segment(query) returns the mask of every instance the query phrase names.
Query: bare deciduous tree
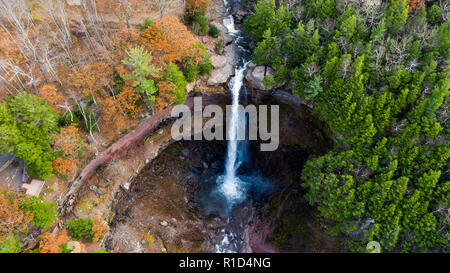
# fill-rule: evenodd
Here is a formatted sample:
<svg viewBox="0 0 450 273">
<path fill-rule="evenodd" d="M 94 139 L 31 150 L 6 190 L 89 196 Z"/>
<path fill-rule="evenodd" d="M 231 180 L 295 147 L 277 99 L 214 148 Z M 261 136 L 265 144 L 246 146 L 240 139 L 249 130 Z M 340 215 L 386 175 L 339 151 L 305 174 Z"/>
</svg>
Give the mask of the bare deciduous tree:
<svg viewBox="0 0 450 273">
<path fill-rule="evenodd" d="M 163 18 L 165 14 L 167 14 L 170 9 L 174 8 L 177 3 L 178 5 L 178 1 L 176 0 L 153 0 L 153 1 L 158 9 L 158 10 L 160 14 L 160 19 L 162 19 Z"/>
</svg>

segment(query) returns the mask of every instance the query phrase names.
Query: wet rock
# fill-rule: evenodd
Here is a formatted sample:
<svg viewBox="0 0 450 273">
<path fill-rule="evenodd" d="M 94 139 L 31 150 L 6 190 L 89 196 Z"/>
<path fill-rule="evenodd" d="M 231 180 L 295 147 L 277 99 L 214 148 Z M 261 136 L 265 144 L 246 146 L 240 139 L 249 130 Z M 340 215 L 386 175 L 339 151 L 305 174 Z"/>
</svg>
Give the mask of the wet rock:
<svg viewBox="0 0 450 273">
<path fill-rule="evenodd" d="M 224 34 L 223 37 L 223 42 L 225 46 L 229 45 L 233 42 L 233 38 L 232 36 L 228 34 Z"/>
<path fill-rule="evenodd" d="M 250 174 L 253 172 L 253 169 L 250 163 L 246 162 L 243 162 L 239 167 L 237 171 L 238 176 L 239 175 L 243 175 Z"/>
<path fill-rule="evenodd" d="M 218 170 L 222 169 L 222 165 L 223 166 L 221 162 L 220 161 L 216 161 L 211 164 L 211 168 Z"/>
<path fill-rule="evenodd" d="M 191 165 L 188 166 L 191 172 L 195 174 L 200 174 L 201 172 L 199 169 Z"/>
<path fill-rule="evenodd" d="M 247 14 L 244 10 L 238 10 L 235 14 L 235 19 L 237 23 L 243 23 L 244 20 Z"/>
<path fill-rule="evenodd" d="M 184 156 L 187 157 L 188 157 L 190 153 L 189 149 L 182 149 L 181 151 Z"/>
<path fill-rule="evenodd" d="M 263 66 L 254 66 L 254 68 L 248 70 L 246 74 L 245 79 L 248 81 L 249 87 L 260 90 L 266 90 L 273 89 L 271 88 L 267 88 L 264 84 L 263 81 L 265 77 L 265 76 L 270 75 L 274 76 L 275 72 L 272 68 L 268 67 L 267 68 Z M 276 86 L 275 85 L 274 89 L 280 86 Z"/>
<path fill-rule="evenodd" d="M 124 184 L 123 187 L 124 190 L 128 191 L 130 188 L 131 183 L 129 182 L 128 182 Z"/>
<path fill-rule="evenodd" d="M 245 9 L 240 3 L 235 2 L 233 5 L 232 10 L 233 15 L 235 19 L 235 23 L 239 24 L 243 23 L 244 20 L 247 14 L 247 10 L 246 12 Z"/>
<path fill-rule="evenodd" d="M 201 158 L 208 163 L 209 163 L 213 162 L 215 158 L 215 154 L 212 152 L 208 150 L 204 150 L 206 151 L 203 151 Z"/>
<path fill-rule="evenodd" d="M 303 102 L 298 94 L 294 94 L 286 91 L 280 90 L 275 90 L 277 91 L 273 92 L 273 96 L 279 101 L 284 103 L 293 104 L 304 104 L 304 102 Z"/>
</svg>

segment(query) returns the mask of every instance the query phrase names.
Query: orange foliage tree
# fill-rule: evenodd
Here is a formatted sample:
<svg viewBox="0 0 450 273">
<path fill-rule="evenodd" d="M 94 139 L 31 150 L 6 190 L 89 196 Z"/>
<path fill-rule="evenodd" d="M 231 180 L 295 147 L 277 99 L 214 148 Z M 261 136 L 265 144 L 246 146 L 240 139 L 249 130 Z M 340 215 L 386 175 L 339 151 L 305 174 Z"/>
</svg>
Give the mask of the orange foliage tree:
<svg viewBox="0 0 450 273">
<path fill-rule="evenodd" d="M 107 63 L 103 62 L 96 62 L 90 64 L 74 66 L 68 76 L 65 82 L 65 85 L 73 89 L 79 94 L 85 96 L 92 96 L 93 99 L 96 100 L 95 92 L 104 93 L 105 87 L 109 87 L 111 83 L 112 68 Z"/>
<path fill-rule="evenodd" d="M 27 212 L 23 211 L 20 207 L 20 202 L 23 196 L 15 192 L 7 190 L 0 190 L 0 242 L 6 237 L 15 232 L 22 232 L 26 231 L 27 225 L 33 219 L 32 215 Z"/>
<path fill-rule="evenodd" d="M 409 6 L 408 11 L 410 13 L 414 11 L 419 10 L 424 6 L 424 0 L 409 0 L 408 3 Z"/>
<path fill-rule="evenodd" d="M 173 94 L 173 93 L 177 87 L 175 84 L 170 81 L 159 81 L 157 85 L 158 91 L 158 95 L 156 98 L 155 103 L 155 107 L 157 110 L 161 110 L 170 105 L 174 102 L 176 98 Z"/>
<path fill-rule="evenodd" d="M 57 234 L 46 232 L 40 235 L 39 251 L 41 253 L 61 253 L 61 246 L 71 240 L 66 230 L 62 230 Z"/>
<path fill-rule="evenodd" d="M 166 14 L 162 19 L 157 21 L 145 30 L 142 35 L 143 43 L 149 51 L 153 53 L 153 60 L 156 66 L 164 66 L 170 62 L 179 63 L 183 62 L 189 59 L 196 63 L 200 62 L 202 59 L 202 50 L 197 46 L 197 42 L 194 36 L 190 33 L 185 25 L 177 18 Z"/>
<path fill-rule="evenodd" d="M 64 96 L 62 94 L 58 93 L 58 90 L 56 86 L 48 84 L 46 84 L 39 88 L 39 97 L 44 100 L 53 108 L 57 111 L 59 111 L 57 105 L 63 101 L 64 100 Z"/>
<path fill-rule="evenodd" d="M 102 220 L 99 216 L 95 216 L 94 219 L 94 224 L 92 228 L 92 230 L 94 233 L 94 235 L 92 241 L 95 243 L 99 241 L 101 239 L 105 232 L 107 228 L 107 226 L 106 222 Z"/>
<path fill-rule="evenodd" d="M 71 172 L 76 168 L 76 164 L 77 160 L 70 158 L 63 158 L 59 157 L 55 159 L 52 164 L 54 170 L 59 173 L 63 175 L 65 175 Z"/>
<path fill-rule="evenodd" d="M 61 128 L 59 134 L 55 138 L 53 142 L 54 148 L 63 152 L 65 156 L 69 156 L 75 158 L 79 156 L 86 146 L 86 144 L 82 137 L 78 128 L 74 125 L 69 125 Z"/>
<path fill-rule="evenodd" d="M 207 9 L 209 1 L 207 0 L 187 0 L 186 3 L 186 10 L 188 14 L 195 14 L 208 11 L 207 10 Z"/>
<path fill-rule="evenodd" d="M 119 103 L 112 97 L 107 97 L 99 99 L 100 110 L 102 121 L 103 121 L 102 126 L 102 131 L 105 136 L 109 138 L 112 138 L 123 132 L 127 127 L 126 117 L 125 119 L 124 112 Z"/>
<path fill-rule="evenodd" d="M 119 93 L 116 97 L 118 102 L 125 113 L 130 116 L 134 116 L 142 110 L 142 106 L 138 106 L 136 102 L 138 101 L 140 97 L 136 92 L 134 88 L 126 84 L 123 88 L 122 92 Z"/>
</svg>

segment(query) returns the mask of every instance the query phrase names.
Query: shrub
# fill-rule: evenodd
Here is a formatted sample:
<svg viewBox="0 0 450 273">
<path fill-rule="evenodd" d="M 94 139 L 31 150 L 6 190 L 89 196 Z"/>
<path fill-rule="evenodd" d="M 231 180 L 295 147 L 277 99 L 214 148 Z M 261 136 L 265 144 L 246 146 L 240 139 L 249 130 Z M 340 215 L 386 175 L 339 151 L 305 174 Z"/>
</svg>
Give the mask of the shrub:
<svg viewBox="0 0 450 273">
<path fill-rule="evenodd" d="M 116 93 L 116 95 L 121 93 L 125 84 L 125 82 L 120 73 L 116 71 L 114 68 L 112 76 L 113 78 L 113 83 L 112 88 L 115 95 Z"/>
<path fill-rule="evenodd" d="M 11 234 L 10 235 L 0 242 L 0 253 L 19 253 L 20 249 L 21 251 L 22 244 L 20 241 L 20 240 L 19 236 Z"/>
<path fill-rule="evenodd" d="M 214 67 L 213 66 L 211 61 L 210 60 L 209 56 L 206 56 L 204 61 L 202 62 L 198 65 L 199 69 L 199 73 L 202 75 L 207 75 L 211 74 L 212 71 Z"/>
<path fill-rule="evenodd" d="M 109 253 L 105 250 L 107 249 L 100 249 L 98 250 L 92 250 L 87 253 Z"/>
<path fill-rule="evenodd" d="M 171 82 L 175 84 L 177 88 L 173 91 L 173 95 L 176 97 L 175 102 L 177 104 L 181 104 L 185 102 L 186 98 L 186 93 L 185 95 L 187 83 L 186 79 L 184 75 L 175 64 L 171 63 L 170 62 L 166 69 L 166 73 L 163 79 Z"/>
<path fill-rule="evenodd" d="M 60 127 L 64 127 L 69 126 L 73 124 L 78 128 L 80 128 L 80 121 L 77 116 L 72 111 L 72 115 L 68 110 L 62 110 L 60 115 L 59 117 L 58 124 Z"/>
<path fill-rule="evenodd" d="M 68 229 L 70 234 L 73 239 L 85 239 L 91 241 L 92 241 L 93 237 L 94 237 L 95 233 L 92 229 L 95 223 L 93 219 L 84 218 L 80 218 L 78 219 L 73 220 L 69 220 L 67 221 Z"/>
<path fill-rule="evenodd" d="M 216 26 L 214 25 L 209 25 L 208 35 L 214 38 L 217 38 L 219 36 L 220 32 Z"/>
<path fill-rule="evenodd" d="M 184 68 L 183 73 L 185 77 L 187 82 L 194 82 L 197 77 L 199 73 L 199 69 L 197 65 L 191 64 L 186 64 Z"/>
<path fill-rule="evenodd" d="M 220 54 L 222 51 L 224 47 L 224 44 L 222 40 L 221 40 L 217 42 L 216 45 L 216 51 Z"/>
<path fill-rule="evenodd" d="M 192 28 L 194 33 L 198 35 L 204 35 L 208 32 L 208 28 L 207 19 L 205 15 L 206 14 L 199 13 L 197 14 L 195 14 L 192 20 Z"/>
<path fill-rule="evenodd" d="M 147 28 L 151 27 L 154 23 L 154 21 L 152 19 L 148 18 L 146 18 L 142 24 L 137 24 L 136 27 L 138 29 L 141 31 L 145 31 Z"/>
<path fill-rule="evenodd" d="M 25 202 L 21 204 L 21 208 L 26 211 L 30 212 L 33 216 L 32 224 L 38 227 L 48 228 L 52 225 L 54 221 L 56 216 L 58 215 L 56 202 L 42 202 L 41 198 L 36 197 L 32 196 L 33 197 L 27 198 Z"/>
<path fill-rule="evenodd" d="M 96 114 L 91 111 L 88 107 L 84 107 L 80 105 L 78 105 L 74 107 L 75 109 L 73 113 L 77 116 L 78 120 L 82 120 L 81 125 L 82 125 L 82 129 L 88 132 L 92 131 L 96 131 L 98 127 L 97 126 L 98 119 Z"/>
<path fill-rule="evenodd" d="M 427 11 L 427 18 L 428 22 L 433 23 L 438 23 L 441 19 L 442 14 L 442 10 L 437 4 L 433 4 Z"/>
<path fill-rule="evenodd" d="M 274 87 L 276 83 L 274 77 L 271 75 L 269 74 L 265 76 L 263 80 L 263 83 L 266 88 L 270 88 Z"/>
</svg>

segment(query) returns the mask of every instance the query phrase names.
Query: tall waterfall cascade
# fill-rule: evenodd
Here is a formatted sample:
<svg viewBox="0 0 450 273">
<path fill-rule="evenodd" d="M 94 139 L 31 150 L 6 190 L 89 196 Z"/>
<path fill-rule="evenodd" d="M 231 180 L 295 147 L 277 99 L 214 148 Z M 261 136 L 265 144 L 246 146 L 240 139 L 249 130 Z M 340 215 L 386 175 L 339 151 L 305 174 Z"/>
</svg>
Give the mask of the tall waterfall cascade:
<svg viewBox="0 0 450 273">
<path fill-rule="evenodd" d="M 246 119 L 240 115 L 243 115 L 239 109 L 241 91 L 243 88 L 244 74 L 250 61 L 249 55 L 244 47 L 239 44 L 243 37 L 240 31 L 236 30 L 233 16 L 231 15 L 223 20 L 223 23 L 228 30 L 229 34 L 233 36 L 235 44 L 236 44 L 239 50 L 239 61 L 235 69 L 235 75 L 230 82 L 229 87 L 232 97 L 231 113 L 227 125 L 228 140 L 227 151 L 225 162 L 225 174 L 217 179 L 220 185 L 219 190 L 228 200 L 231 204 L 241 201 L 245 196 L 245 189 L 242 185 L 242 181 L 236 176 L 237 169 L 241 161 L 238 155 L 243 154 L 239 149 L 245 149 L 246 145 L 239 145 L 239 142 L 245 140 L 238 140 L 238 136 L 241 136 L 246 127 L 245 122 L 241 122 Z M 229 4 L 224 0 L 226 6 Z M 228 12 L 230 13 L 229 7 Z"/>
</svg>

